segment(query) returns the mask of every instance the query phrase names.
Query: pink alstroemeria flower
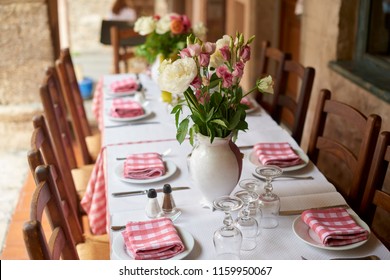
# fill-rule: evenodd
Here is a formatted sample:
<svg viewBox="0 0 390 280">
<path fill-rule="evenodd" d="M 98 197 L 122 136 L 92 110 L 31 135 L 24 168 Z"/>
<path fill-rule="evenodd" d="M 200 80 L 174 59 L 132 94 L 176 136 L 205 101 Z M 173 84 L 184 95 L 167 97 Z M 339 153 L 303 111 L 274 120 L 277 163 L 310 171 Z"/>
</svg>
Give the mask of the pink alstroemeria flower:
<svg viewBox="0 0 390 280">
<path fill-rule="evenodd" d="M 199 56 L 199 62 L 200 66 L 205 67 L 207 67 L 210 61 L 210 54 L 208 53 L 201 53 Z"/>
<path fill-rule="evenodd" d="M 203 94 L 202 94 L 200 89 L 197 89 L 195 93 L 195 96 L 200 104 L 205 105 L 205 103 L 209 102 L 210 98 L 210 96 L 207 91 Z"/>
<path fill-rule="evenodd" d="M 192 57 L 199 56 L 201 53 L 201 45 L 197 44 L 192 44 L 187 47 L 187 50 L 188 48 L 190 54 Z"/>
<path fill-rule="evenodd" d="M 199 89 L 201 87 L 202 83 L 202 81 L 200 77 L 199 76 L 198 74 L 191 83 L 190 85 L 194 87 L 195 88 Z"/>
<path fill-rule="evenodd" d="M 226 65 L 222 65 L 216 69 L 216 73 L 219 78 L 222 78 L 223 82 L 223 87 L 228 88 L 233 84 L 233 76 L 230 72 Z"/>
<path fill-rule="evenodd" d="M 246 62 L 250 60 L 251 51 L 249 45 L 245 45 L 242 49 L 240 53 L 241 59 L 244 62 Z"/>
<path fill-rule="evenodd" d="M 188 57 L 192 57 L 191 56 L 190 52 L 188 48 L 186 48 L 182 49 L 179 53 L 179 56 L 182 58 Z"/>
<path fill-rule="evenodd" d="M 223 57 L 226 61 L 229 61 L 231 56 L 231 55 L 230 51 L 229 46 L 224 46 L 218 50 L 220 51 L 220 52 Z"/>
<path fill-rule="evenodd" d="M 236 63 L 234 71 L 232 73 L 233 76 L 238 78 L 242 78 L 244 72 L 244 68 L 245 66 L 244 62 L 240 61 Z"/>
<path fill-rule="evenodd" d="M 202 52 L 205 53 L 211 54 L 215 52 L 216 46 L 216 44 L 215 43 L 207 42 L 202 45 Z"/>
</svg>

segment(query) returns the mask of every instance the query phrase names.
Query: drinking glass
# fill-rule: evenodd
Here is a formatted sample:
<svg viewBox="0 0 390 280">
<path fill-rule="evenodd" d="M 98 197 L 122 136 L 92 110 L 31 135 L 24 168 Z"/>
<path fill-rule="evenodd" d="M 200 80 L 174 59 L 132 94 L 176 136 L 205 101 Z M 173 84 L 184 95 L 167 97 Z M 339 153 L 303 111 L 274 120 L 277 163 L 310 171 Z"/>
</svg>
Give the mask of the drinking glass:
<svg viewBox="0 0 390 280">
<path fill-rule="evenodd" d="M 278 218 L 280 207 L 280 199 L 273 191 L 272 180 L 277 177 L 281 175 L 283 171 L 280 167 L 271 165 L 266 166 L 257 167 L 255 171 L 258 174 L 265 177 L 266 181 L 264 185 L 264 192 L 259 195 L 259 200 L 260 208 L 262 212 L 262 216 L 261 227 L 264 228 L 273 228 L 277 227 L 279 223 Z"/>
<path fill-rule="evenodd" d="M 244 205 L 239 216 L 235 221 L 235 226 L 241 231 L 243 239 L 241 247 L 241 250 L 246 251 L 250 251 L 256 248 L 257 244 L 256 239 L 258 232 L 258 223 L 256 219 L 250 216 L 250 212 L 249 205 L 254 202 L 258 200 L 259 195 L 252 191 L 245 190 L 241 191 L 237 191 L 234 195 L 241 199 L 244 203 Z"/>
<path fill-rule="evenodd" d="M 257 179 L 248 178 L 240 181 L 239 184 L 240 188 L 241 188 L 248 191 L 254 192 L 259 195 L 261 194 L 263 190 L 261 181 Z M 258 224 L 258 231 L 257 235 L 260 235 L 260 231 L 261 219 L 262 215 L 261 210 L 259 207 L 259 203 L 258 199 L 254 201 L 249 203 L 249 209 L 250 213 L 249 215 L 256 219 Z M 242 210 L 239 214 L 241 215 Z"/>
<path fill-rule="evenodd" d="M 233 260 L 240 260 L 240 251 L 243 237 L 241 232 L 238 228 L 234 226 L 232 217 L 230 212 L 240 209 L 243 205 L 243 201 L 237 197 L 233 196 L 223 196 L 214 200 L 213 205 L 215 209 L 219 210 L 224 211 L 225 215 L 223 222 L 224 225 L 222 227 L 215 231 L 213 238 L 214 246 L 216 253 L 218 259 Z"/>
</svg>

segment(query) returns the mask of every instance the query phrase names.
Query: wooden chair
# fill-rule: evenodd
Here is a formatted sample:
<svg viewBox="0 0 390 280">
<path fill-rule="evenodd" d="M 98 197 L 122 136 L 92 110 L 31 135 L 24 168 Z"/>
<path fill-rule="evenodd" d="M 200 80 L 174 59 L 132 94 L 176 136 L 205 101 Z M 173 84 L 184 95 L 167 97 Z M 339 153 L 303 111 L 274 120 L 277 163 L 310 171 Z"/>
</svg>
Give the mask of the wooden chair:
<svg viewBox="0 0 390 280">
<path fill-rule="evenodd" d="M 52 66 L 46 72 L 45 78 L 40 88 L 40 95 L 44 110 L 45 120 L 47 124 L 47 127 L 58 161 L 66 165 L 70 168 L 75 185 L 80 197 L 82 197 L 85 191 L 86 187 L 94 166 L 93 164 L 85 165 L 78 167 L 73 146 L 69 125 L 67 118 L 65 105 L 63 100 L 60 86 L 56 71 Z M 59 152 L 64 149 L 64 155 L 62 156 Z"/>
<path fill-rule="evenodd" d="M 61 198 L 69 207 L 68 221 L 75 239 L 77 241 L 82 241 L 84 238 L 108 243 L 109 239 L 107 234 L 103 235 L 93 235 L 90 230 L 88 218 L 85 213 L 80 204 L 81 197 L 81 193 L 77 192 L 71 171 L 64 160 L 65 153 L 61 147 L 59 151 L 57 151 L 59 158 L 57 159 L 54 151 L 54 147 L 51 139 L 49 135 L 47 126 L 43 115 L 33 117 L 33 121 L 34 129 L 32 134 L 31 143 L 32 150 L 28 153 L 28 159 L 31 171 L 34 176 L 34 170 L 40 165 L 53 165 L 58 171 L 56 183 Z"/>
<path fill-rule="evenodd" d="M 363 193 L 367 178 L 368 170 L 371 163 L 373 154 L 381 125 L 381 117 L 377 115 L 373 114 L 367 117 L 356 109 L 349 105 L 335 100 L 331 100 L 331 92 L 325 89 L 320 91 L 317 107 L 315 112 L 313 125 L 308 147 L 308 157 L 315 163 L 328 179 L 344 197 L 349 205 L 357 212 Z M 341 132 L 330 135 L 325 131 L 325 127 L 332 127 L 339 127 Z M 346 135 L 344 127 L 346 126 L 353 131 L 351 135 Z M 343 134 L 338 140 L 335 134 Z M 346 137 L 351 136 L 353 139 Z"/>
<path fill-rule="evenodd" d="M 67 110 L 71 118 L 71 122 L 76 141 L 79 144 L 77 145 L 81 153 L 81 157 L 82 165 L 91 164 L 95 162 L 101 147 L 101 140 L 100 133 L 92 134 L 92 130 L 88 121 L 84 106 L 83 100 L 81 96 L 71 56 L 68 48 L 61 50 L 60 56 L 56 63 L 56 69 L 61 85 Z"/>
<path fill-rule="evenodd" d="M 110 29 L 110 35 L 111 43 L 113 50 L 113 63 L 114 73 L 117 74 L 123 72 L 125 73 L 129 71 L 128 60 L 135 56 L 134 51 L 134 47 L 137 43 L 139 39 L 140 35 L 131 27 L 127 28 L 120 28 L 114 25 Z M 121 45 L 121 41 L 130 39 L 132 38 L 135 40 L 134 45 Z M 123 67 L 120 66 L 123 64 Z M 123 71 L 120 69 L 123 68 Z"/>
<path fill-rule="evenodd" d="M 315 75 L 315 69 L 311 67 L 305 67 L 299 63 L 291 59 L 291 54 L 282 52 L 280 49 L 270 47 L 269 42 L 265 41 L 262 44 L 260 67 L 260 73 L 270 73 L 269 65 L 272 60 L 276 65 L 276 76 L 273 76 L 275 82 L 274 87 L 274 94 L 269 96 L 267 101 L 264 99 L 260 99 L 260 103 L 272 117 L 276 122 L 286 127 L 299 145 L 301 141 L 304 127 Z"/>
<path fill-rule="evenodd" d="M 390 217 L 390 208 L 389 177 L 386 181 L 386 174 L 390 174 L 388 170 L 390 159 L 390 131 L 385 131 L 380 134 L 369 173 L 368 179 L 360 207 L 360 214 L 363 218 L 370 226 L 372 230 L 387 248 L 390 249 L 390 229 L 389 225 Z"/>
<path fill-rule="evenodd" d="M 55 185 L 57 174 L 55 168 L 50 165 L 41 165 L 36 168 L 35 175 L 37 186 L 32 199 L 30 213 L 30 220 L 25 223 L 23 227 L 23 234 L 25 243 L 30 259 L 37 260 L 57 260 L 61 259 L 70 260 L 76 260 L 80 259 L 89 260 L 93 260 L 98 259 L 105 260 L 109 259 L 109 253 L 110 251 L 108 243 L 99 242 L 101 243 L 87 241 L 83 242 L 76 242 L 73 237 L 72 233 L 67 221 L 68 216 L 62 205 L 67 205 L 61 200 L 58 189 Z M 43 229 L 42 224 L 44 211 L 46 211 L 46 215 L 50 224 L 52 231 L 48 232 Z"/>
</svg>

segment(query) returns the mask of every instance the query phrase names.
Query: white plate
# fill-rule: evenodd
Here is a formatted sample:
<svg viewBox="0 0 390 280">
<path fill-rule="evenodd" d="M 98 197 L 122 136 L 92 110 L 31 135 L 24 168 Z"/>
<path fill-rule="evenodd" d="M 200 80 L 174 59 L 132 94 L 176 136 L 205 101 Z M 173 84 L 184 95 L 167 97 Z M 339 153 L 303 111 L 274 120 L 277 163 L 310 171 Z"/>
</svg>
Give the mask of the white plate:
<svg viewBox="0 0 390 280">
<path fill-rule="evenodd" d="M 321 241 L 317 234 L 301 219 L 301 216 L 298 216 L 293 223 L 292 228 L 296 236 L 304 242 L 312 246 L 323 249 L 330 250 L 347 250 L 355 248 L 360 246 L 367 242 L 368 238 L 365 240 L 355 243 L 342 246 L 324 246 Z M 368 225 L 362 220 L 358 216 L 353 210 L 347 209 L 348 212 L 356 222 L 360 226 L 367 230 L 370 235 L 370 229 Z"/>
<path fill-rule="evenodd" d="M 248 109 L 244 111 L 248 114 L 249 114 L 256 111 L 260 108 L 259 104 L 254 100 L 250 98 L 249 100 L 250 100 L 252 107 L 251 107 Z"/>
<path fill-rule="evenodd" d="M 107 95 L 111 97 L 112 97 L 116 98 L 114 97 L 120 98 L 122 97 L 136 95 L 134 94 L 138 91 L 137 90 L 121 92 L 119 93 L 114 92 L 109 89 L 107 92 Z"/>
<path fill-rule="evenodd" d="M 137 179 L 125 178 L 123 174 L 124 163 L 123 162 L 117 165 L 115 169 L 115 175 L 121 180 L 125 182 L 130 183 L 140 184 L 156 182 L 161 181 L 170 177 L 176 172 L 177 168 L 177 166 L 171 161 L 164 161 L 166 169 L 166 173 L 163 175 L 158 177 L 147 179 Z"/>
<path fill-rule="evenodd" d="M 302 164 L 286 167 L 281 167 L 281 168 L 284 172 L 298 170 L 305 167 L 308 164 L 309 160 L 308 156 L 301 150 L 299 149 L 294 149 L 294 150 L 297 154 L 303 161 L 303 163 Z M 255 151 L 254 150 L 250 153 L 249 158 L 250 162 L 254 164 L 256 166 L 263 166 L 263 164 L 259 161 L 258 156 L 257 156 Z"/>
<path fill-rule="evenodd" d="M 148 109 L 143 107 L 144 111 L 144 114 L 142 115 L 137 116 L 133 117 L 119 118 L 111 116 L 109 113 L 107 113 L 108 117 L 108 119 L 112 121 L 123 122 L 129 122 L 139 120 L 147 117 L 152 114 L 152 111 Z"/>
<path fill-rule="evenodd" d="M 167 259 L 170 260 L 179 260 L 185 258 L 192 250 L 194 246 L 194 239 L 192 235 L 186 230 L 180 227 L 176 226 L 175 227 L 185 247 L 185 250 L 179 254 L 174 256 L 174 257 Z M 123 237 L 120 233 L 113 239 L 112 249 L 117 258 L 123 260 L 133 260 L 133 258 L 127 253 L 127 249 L 126 249 Z"/>
</svg>

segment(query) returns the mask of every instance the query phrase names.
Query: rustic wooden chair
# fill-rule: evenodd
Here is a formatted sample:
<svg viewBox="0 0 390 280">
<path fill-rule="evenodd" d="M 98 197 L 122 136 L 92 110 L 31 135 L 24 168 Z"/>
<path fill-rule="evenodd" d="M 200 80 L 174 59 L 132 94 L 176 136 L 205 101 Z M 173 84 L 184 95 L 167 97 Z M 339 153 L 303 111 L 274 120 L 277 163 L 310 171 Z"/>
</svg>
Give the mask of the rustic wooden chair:
<svg viewBox="0 0 390 280">
<path fill-rule="evenodd" d="M 125 73 L 129 71 L 128 60 L 135 56 L 134 51 L 134 47 L 139 40 L 140 35 L 134 31 L 133 27 L 123 28 L 113 25 L 110 29 L 110 35 L 111 43 L 113 51 L 113 70 L 115 74 L 123 72 Z M 120 41 L 132 39 L 132 37 L 135 41 L 134 45 L 122 45 Z M 121 72 L 121 67 L 123 69 Z M 120 66 L 123 64 L 123 67 Z"/>
<path fill-rule="evenodd" d="M 362 197 L 368 174 L 368 170 L 372 160 L 372 157 L 381 126 L 381 117 L 377 115 L 373 114 L 367 117 L 355 108 L 347 104 L 331 99 L 331 92 L 325 89 L 320 91 L 317 107 L 315 112 L 312 130 L 310 137 L 307 154 L 311 160 L 315 163 L 328 179 L 344 197 L 350 206 L 357 212 Z M 339 128 L 339 132 L 335 132 L 330 135 L 324 128 Z M 345 126 L 348 126 L 350 133 L 346 133 Z"/>
<path fill-rule="evenodd" d="M 300 144 L 302 137 L 304 127 L 315 75 L 315 69 L 311 67 L 305 67 L 301 64 L 291 59 L 291 54 L 282 52 L 280 49 L 270 47 L 269 41 L 264 41 L 261 48 L 260 73 L 273 73 L 274 85 L 274 94 L 258 100 L 264 109 L 265 108 L 275 121 L 288 129 L 292 137 Z M 274 64 L 274 73 L 270 67 L 272 61 Z"/>
<path fill-rule="evenodd" d="M 390 173 L 388 169 L 390 160 L 390 131 L 383 131 L 379 136 L 378 141 L 369 173 L 368 179 L 360 207 L 360 214 L 363 218 L 370 226 L 372 230 L 388 249 L 390 249 L 390 230 L 389 226 L 390 216 L 390 195 L 388 185 L 390 179 L 385 176 Z M 374 222 L 374 218 L 378 218 L 378 223 Z"/>
<path fill-rule="evenodd" d="M 50 137 L 52 140 L 53 146 L 58 160 L 67 164 L 71 170 L 73 179 L 77 190 L 81 198 L 85 191 L 86 187 L 94 166 L 93 164 L 85 165 L 78 167 L 73 147 L 72 138 L 67 117 L 66 110 L 57 74 L 54 68 L 50 67 L 46 72 L 46 75 L 40 89 L 40 95 L 43 106 L 45 118 Z M 65 151 L 65 155 L 62 159 L 60 154 L 61 149 Z"/>
<path fill-rule="evenodd" d="M 67 111 L 71 118 L 71 122 L 75 138 L 78 144 L 77 146 L 81 153 L 82 165 L 91 164 L 95 162 L 101 147 L 101 137 L 100 133 L 93 134 L 85 110 L 83 100 L 80 93 L 78 82 L 72 60 L 69 49 L 67 48 L 61 50 L 60 57 L 56 61 L 56 69 L 62 87 L 62 91 L 66 105 Z"/>
<path fill-rule="evenodd" d="M 61 200 L 56 183 L 57 174 L 55 168 L 50 165 L 41 165 L 36 168 L 35 172 L 35 176 L 37 184 L 31 203 L 30 216 L 30 220 L 25 223 L 23 227 L 23 234 L 25 243 L 30 259 L 37 260 L 57 260 L 61 259 L 70 260 L 76 260 L 80 259 L 87 260 L 109 259 L 109 244 L 102 242 L 90 242 L 87 240 L 84 242 L 76 242 L 73 237 L 72 233 L 67 221 L 68 217 L 68 213 L 63 209 L 67 209 L 66 204 Z M 46 215 L 52 230 L 51 232 L 45 231 L 42 226 L 43 216 L 43 211 L 46 211 Z"/>
<path fill-rule="evenodd" d="M 34 128 L 31 140 L 31 150 L 28 155 L 28 159 L 31 171 L 34 176 L 34 170 L 40 165 L 53 165 L 58 171 L 58 176 L 56 182 L 61 198 L 70 207 L 68 221 L 77 242 L 84 238 L 108 242 L 108 235 L 93 235 L 90 230 L 88 218 L 81 206 L 80 203 L 82 193 L 78 193 L 71 172 L 64 159 L 65 157 L 65 153 L 62 148 L 56 153 L 60 156 L 57 160 L 54 150 L 54 147 L 51 139 L 49 135 L 47 126 L 43 115 L 38 115 L 33 118 L 33 124 Z"/>
</svg>

